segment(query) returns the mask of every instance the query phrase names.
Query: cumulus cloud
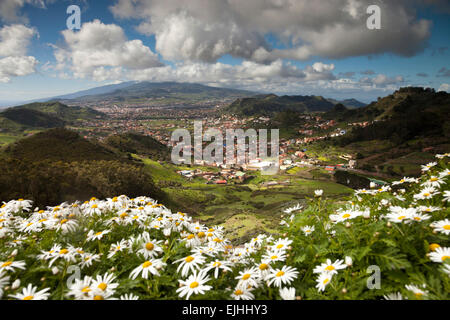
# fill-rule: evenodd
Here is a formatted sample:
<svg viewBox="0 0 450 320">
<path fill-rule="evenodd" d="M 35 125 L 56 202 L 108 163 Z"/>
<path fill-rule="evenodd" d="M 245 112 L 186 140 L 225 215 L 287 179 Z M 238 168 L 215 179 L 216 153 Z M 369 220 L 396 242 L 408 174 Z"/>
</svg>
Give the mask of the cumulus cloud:
<svg viewBox="0 0 450 320">
<path fill-rule="evenodd" d="M 412 56 L 424 48 L 430 35 L 431 21 L 417 18 L 414 11 L 409 9 L 410 1 L 338 0 L 333 1 L 283 0 L 228 0 L 193 0 L 186 2 L 175 0 L 117 0 L 111 8 L 112 13 L 118 18 L 141 19 L 137 30 L 148 35 L 155 35 L 157 51 L 161 53 L 164 58 L 172 60 L 185 60 L 212 62 L 226 54 L 261 63 L 268 63 L 280 59 L 307 60 L 314 56 L 329 58 L 339 58 L 372 54 L 392 53 L 404 56 Z M 370 30 L 366 28 L 367 6 L 378 3 L 382 11 L 382 30 Z M 273 34 L 283 43 L 282 47 L 272 48 L 265 40 L 266 34 Z"/>
<path fill-rule="evenodd" d="M 10 81 L 12 77 L 24 76 L 35 72 L 35 68 L 37 63 L 37 61 L 34 57 L 30 56 L 11 56 L 4 58 L 0 59 L 0 81 L 5 83 Z"/>
<path fill-rule="evenodd" d="M 439 87 L 438 91 L 442 91 L 450 93 L 450 84 L 444 83 Z"/>
<path fill-rule="evenodd" d="M 9 82 L 12 77 L 24 76 L 35 72 L 35 68 L 38 63 L 34 56 L 27 56 L 27 53 L 32 37 L 36 35 L 37 31 L 35 29 L 27 27 L 23 25 L 15 24 L 16 25 L 5 26 L 0 29 L 0 82 Z"/>
<path fill-rule="evenodd" d="M 0 20 L 7 23 L 22 22 L 27 22 L 28 18 L 20 13 L 21 10 L 24 5 L 29 4 L 38 7 L 42 8 L 46 8 L 46 3 L 55 2 L 57 0 L 0 0 Z"/>
<path fill-rule="evenodd" d="M 54 46 L 54 52 L 57 63 L 56 69 L 63 71 L 69 68 L 72 72 L 74 77 L 79 78 L 92 78 L 97 81 L 102 81 L 107 79 L 116 78 L 128 70 L 146 69 L 150 68 L 159 67 L 163 65 L 159 60 L 156 54 L 140 40 L 127 40 L 122 28 L 114 24 L 104 24 L 98 20 L 83 24 L 81 31 L 63 30 L 62 34 L 64 38 L 64 46 Z"/>
<path fill-rule="evenodd" d="M 389 77 L 383 74 L 379 74 L 376 76 L 371 78 L 367 77 L 362 78 L 358 81 L 363 84 L 373 85 L 381 87 L 389 85 L 404 83 L 404 78 L 401 76 Z"/>
<path fill-rule="evenodd" d="M 19 24 L 5 26 L 0 29 L 0 57 L 25 55 L 27 51 L 28 47 L 33 36 L 37 34 L 37 32 L 34 28 L 30 28 Z"/>
</svg>

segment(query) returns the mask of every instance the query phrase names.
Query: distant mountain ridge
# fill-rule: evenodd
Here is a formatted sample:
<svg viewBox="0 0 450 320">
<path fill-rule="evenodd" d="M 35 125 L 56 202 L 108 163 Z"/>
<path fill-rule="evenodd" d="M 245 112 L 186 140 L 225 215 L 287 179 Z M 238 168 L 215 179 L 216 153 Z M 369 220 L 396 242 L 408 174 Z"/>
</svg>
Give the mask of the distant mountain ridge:
<svg viewBox="0 0 450 320">
<path fill-rule="evenodd" d="M 51 98 L 48 99 L 60 101 L 66 103 L 89 103 L 106 100 L 120 102 L 141 100 L 150 99 L 172 99 L 169 101 L 174 101 L 183 102 L 209 100 L 214 99 L 218 100 L 223 99 L 235 99 L 241 97 L 251 96 L 257 94 L 254 92 L 232 88 L 214 87 L 195 83 L 165 82 L 131 81 L 118 84 L 109 85 Z M 46 100 L 42 98 L 40 101 Z"/>
<path fill-rule="evenodd" d="M 341 104 L 348 108 L 352 109 L 359 108 L 366 106 L 367 104 L 360 101 L 356 99 L 352 98 L 343 100 L 339 100 L 328 98 L 327 100 L 331 102 L 336 105 L 337 104 Z"/>
</svg>

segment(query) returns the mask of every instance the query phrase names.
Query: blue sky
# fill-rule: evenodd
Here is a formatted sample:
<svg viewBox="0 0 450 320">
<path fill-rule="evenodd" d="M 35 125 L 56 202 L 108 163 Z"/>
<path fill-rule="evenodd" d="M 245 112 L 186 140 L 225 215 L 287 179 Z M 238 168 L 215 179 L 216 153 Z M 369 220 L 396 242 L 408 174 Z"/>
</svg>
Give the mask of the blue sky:
<svg viewBox="0 0 450 320">
<path fill-rule="evenodd" d="M 229 5 L 212 0 L 206 6 L 200 0 L 182 1 L 80 0 L 26 0 L 22 6 L 13 0 L 4 0 L 0 6 L 0 101 L 23 101 L 69 93 L 111 83 L 130 80 L 202 82 L 209 85 L 244 88 L 251 90 L 281 94 L 318 94 L 339 99 L 352 97 L 368 102 L 392 92 L 402 86 L 425 86 L 449 92 L 450 74 L 449 9 L 445 2 L 436 1 L 434 6 L 425 5 L 431 1 L 415 1 L 415 7 L 408 7 L 405 0 L 394 5 L 381 6 L 382 30 L 369 32 L 365 26 L 365 5 L 375 1 L 338 0 L 340 7 L 332 8 L 321 5 L 321 0 L 315 1 L 309 12 L 302 12 L 301 0 L 289 9 L 266 7 L 255 1 L 248 1 L 245 6 L 231 1 Z M 82 31 L 68 31 L 66 25 L 66 9 L 72 3 L 81 7 Z M 291 13 L 297 11 L 298 19 Z M 13 39 L 22 39 L 19 44 Z"/>
</svg>

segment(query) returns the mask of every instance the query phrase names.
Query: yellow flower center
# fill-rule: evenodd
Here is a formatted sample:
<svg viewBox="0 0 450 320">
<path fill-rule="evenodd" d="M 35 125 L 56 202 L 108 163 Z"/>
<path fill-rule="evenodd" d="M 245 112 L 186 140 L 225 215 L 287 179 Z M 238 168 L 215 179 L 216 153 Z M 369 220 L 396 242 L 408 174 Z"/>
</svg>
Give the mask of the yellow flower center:
<svg viewBox="0 0 450 320">
<path fill-rule="evenodd" d="M 325 270 L 330 271 L 335 270 L 335 267 L 331 265 L 330 265 L 326 267 Z"/>
<path fill-rule="evenodd" d="M 443 261 L 448 260 L 446 259 L 450 259 L 450 256 L 444 256 L 440 259 Z"/>
<path fill-rule="evenodd" d="M 100 236 L 102 233 L 103 232 L 98 232 L 94 235 L 96 236 Z"/>
<path fill-rule="evenodd" d="M 213 263 L 213 267 L 220 267 L 221 265 L 222 264 L 218 261 L 217 261 Z"/>
<path fill-rule="evenodd" d="M 323 284 L 327 284 L 329 281 L 328 277 L 327 280 L 326 278 L 323 282 Z"/>
<path fill-rule="evenodd" d="M 205 237 L 205 233 L 204 232 L 200 232 L 197 234 L 199 238 L 201 238 Z"/>
<path fill-rule="evenodd" d="M 278 258 L 278 256 L 274 255 L 270 257 L 272 258 L 270 259 L 274 260 Z"/>
<path fill-rule="evenodd" d="M 349 218 L 350 216 L 351 215 L 347 213 L 342 216 L 344 218 Z"/>
<path fill-rule="evenodd" d="M 44 210 L 39 210 L 38 213 L 41 214 L 45 212 Z"/>
<path fill-rule="evenodd" d="M 406 216 L 400 216 L 399 215 L 398 220 L 402 220 L 406 218 Z"/>
<path fill-rule="evenodd" d="M 280 270 L 281 271 L 277 272 L 276 277 L 280 277 L 284 275 L 286 273 Z"/>
<path fill-rule="evenodd" d="M 242 295 L 243 293 L 243 291 L 242 291 L 238 289 L 239 290 L 237 290 L 233 293 L 236 295 Z"/>
<path fill-rule="evenodd" d="M 13 263 L 10 261 L 6 261 L 8 262 L 4 262 L 1 266 L 3 268 L 11 265 Z"/>
<path fill-rule="evenodd" d="M 425 197 L 429 197 L 430 195 L 430 193 L 425 193 L 423 194 Z"/>
<path fill-rule="evenodd" d="M 149 242 L 145 244 L 147 245 L 145 246 L 148 251 L 150 251 L 154 249 L 154 247 L 153 243 Z"/>
<path fill-rule="evenodd" d="M 195 259 L 193 258 L 195 257 L 189 256 L 185 258 L 185 261 L 189 263 L 193 261 Z"/>
<path fill-rule="evenodd" d="M 244 274 L 242 278 L 243 280 L 247 280 L 252 276 L 249 274 Z"/>
<path fill-rule="evenodd" d="M 63 249 L 61 250 L 60 250 L 59 254 L 67 254 L 68 252 L 68 250 L 67 249 Z"/>
<path fill-rule="evenodd" d="M 99 284 L 98 287 L 100 290 L 105 291 L 107 288 L 107 284 L 103 282 Z"/>
<path fill-rule="evenodd" d="M 435 243 L 433 243 L 429 245 L 429 249 L 432 251 L 435 251 L 438 247 L 439 249 L 440 245 Z"/>
<path fill-rule="evenodd" d="M 193 281 L 190 285 L 190 288 L 194 289 L 195 288 L 199 286 L 199 283 L 194 281 L 194 283 Z"/>
<path fill-rule="evenodd" d="M 24 300 L 33 300 L 34 297 L 32 296 L 27 296 L 22 299 Z"/>
<path fill-rule="evenodd" d="M 84 287 L 81 291 L 81 292 L 86 293 L 90 292 L 91 290 L 89 286 Z"/>
<path fill-rule="evenodd" d="M 94 209 L 99 207 L 98 206 L 97 204 L 96 204 L 94 204 L 90 207 Z"/>
<path fill-rule="evenodd" d="M 94 299 L 95 300 L 104 300 L 103 296 L 98 295 L 94 296 L 93 300 Z"/>
<path fill-rule="evenodd" d="M 261 264 L 260 264 L 259 268 L 260 270 L 264 270 L 268 269 L 268 264 L 263 263 Z"/>
<path fill-rule="evenodd" d="M 193 234 L 189 234 L 187 237 L 188 240 L 190 240 L 194 238 L 195 236 Z"/>
<path fill-rule="evenodd" d="M 275 248 L 280 249 L 285 245 L 282 244 L 278 244 L 280 245 L 276 245 L 278 246 Z"/>
<path fill-rule="evenodd" d="M 153 264 L 149 261 L 145 261 L 147 262 L 144 262 L 142 267 L 145 268 L 147 268 Z"/>
<path fill-rule="evenodd" d="M 448 230 L 450 230 L 450 225 L 447 225 L 443 226 L 443 229 Z"/>
<path fill-rule="evenodd" d="M 60 224 L 63 224 L 67 222 L 68 220 L 69 219 L 64 219 L 62 220 L 61 220 Z"/>
</svg>

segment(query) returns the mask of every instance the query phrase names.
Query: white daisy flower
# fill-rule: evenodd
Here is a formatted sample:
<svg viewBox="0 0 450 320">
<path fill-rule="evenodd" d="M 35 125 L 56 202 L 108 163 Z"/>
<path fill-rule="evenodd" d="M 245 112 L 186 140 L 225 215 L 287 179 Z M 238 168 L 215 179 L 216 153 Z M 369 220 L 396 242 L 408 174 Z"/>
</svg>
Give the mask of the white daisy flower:
<svg viewBox="0 0 450 320">
<path fill-rule="evenodd" d="M 343 262 L 345 261 L 341 260 L 336 260 L 336 261 L 332 263 L 330 259 L 327 259 L 326 262 L 321 264 L 322 265 L 317 266 L 313 269 L 313 273 L 322 273 L 337 274 L 337 270 L 344 269 L 347 267 Z"/>
<path fill-rule="evenodd" d="M 158 269 L 160 269 L 166 265 L 166 264 L 161 261 L 163 260 L 157 259 L 149 259 L 143 263 L 133 270 L 130 274 L 130 278 L 134 280 L 135 279 L 141 274 L 142 278 L 147 279 L 148 279 L 149 273 L 158 276 L 160 275 L 158 271 Z"/>
<path fill-rule="evenodd" d="M 194 254 L 184 258 L 174 261 L 174 263 L 176 263 L 181 262 L 177 269 L 177 272 L 180 272 L 181 269 L 181 274 L 184 278 L 189 272 L 194 272 L 195 270 L 199 270 L 201 265 L 205 262 L 205 258 L 203 256 Z"/>
<path fill-rule="evenodd" d="M 107 234 L 111 232 L 111 230 L 105 230 L 98 232 L 96 232 L 92 230 L 90 230 L 87 235 L 87 241 L 101 240 L 105 234 Z"/>
<path fill-rule="evenodd" d="M 284 266 L 280 269 L 273 269 L 271 273 L 267 276 L 266 280 L 268 280 L 268 284 L 269 286 L 273 283 L 276 287 L 280 288 L 283 284 L 289 285 L 292 281 L 296 279 L 298 272 L 295 268 L 287 266 Z"/>
<path fill-rule="evenodd" d="M 252 293 L 250 289 L 240 288 L 235 288 L 235 289 L 231 295 L 231 297 L 235 300 L 252 300 L 254 299 L 254 295 Z"/>
<path fill-rule="evenodd" d="M 450 233 L 450 221 L 449 219 L 445 219 L 445 220 L 436 221 L 430 224 L 431 227 L 433 227 L 434 231 L 446 234 L 447 235 L 449 235 Z"/>
<path fill-rule="evenodd" d="M 186 296 L 187 301 L 192 294 L 203 294 L 207 291 L 211 289 L 212 287 L 208 285 L 204 285 L 211 279 L 203 272 L 199 272 L 200 273 L 195 272 L 185 280 L 179 280 L 181 287 L 176 290 L 180 298 Z"/>
<path fill-rule="evenodd" d="M 260 278 L 258 270 L 256 268 L 252 267 L 239 272 L 239 275 L 234 278 L 239 280 L 239 281 L 236 287 L 245 289 L 252 288 L 257 288 L 259 285 Z"/>
<path fill-rule="evenodd" d="M 102 276 L 101 275 L 97 275 L 96 279 L 92 281 L 92 288 L 94 296 L 99 296 L 108 297 L 114 294 L 115 293 L 115 289 L 117 288 L 119 284 L 113 281 L 117 278 L 112 274 L 107 273 Z"/>
<path fill-rule="evenodd" d="M 10 271 L 14 272 L 16 268 L 17 269 L 20 269 L 25 270 L 25 265 L 26 265 L 24 261 L 3 261 L 5 262 L 0 261 L 0 272 L 5 271 Z"/>
<path fill-rule="evenodd" d="M 73 296 L 76 300 L 89 300 L 93 298 L 93 291 L 91 286 L 92 282 L 92 278 L 90 276 L 86 276 L 82 279 L 84 280 L 79 279 L 75 279 L 74 283 L 68 286 L 69 290 L 70 291 L 66 294 L 69 296 Z"/>
<path fill-rule="evenodd" d="M 330 273 L 326 272 L 328 273 L 321 273 L 317 279 L 316 280 L 317 283 L 315 287 L 317 288 L 319 292 L 322 291 L 324 291 L 327 285 L 331 282 L 333 275 L 334 274 Z"/>
<path fill-rule="evenodd" d="M 230 269 L 231 264 L 229 261 L 216 259 L 216 260 L 213 261 L 209 263 L 209 264 L 204 270 L 205 273 L 209 272 L 210 270 L 214 270 L 214 276 L 217 280 L 219 273 L 220 269 L 222 269 L 224 271 L 232 271 L 231 267 Z"/>
<path fill-rule="evenodd" d="M 443 263 L 447 261 L 446 260 L 450 259 L 450 247 L 437 247 L 434 252 L 430 252 L 429 256 L 431 261 L 439 263 Z"/>
<path fill-rule="evenodd" d="M 313 226 L 307 226 L 309 225 L 305 226 L 301 229 L 304 233 L 307 236 L 311 234 L 315 229 L 315 227 Z"/>
<path fill-rule="evenodd" d="M 284 300 L 295 300 L 296 296 L 295 288 L 293 287 L 289 287 L 291 288 L 283 287 L 285 288 L 280 288 L 279 291 L 280 297 Z"/>
<path fill-rule="evenodd" d="M 34 285 L 30 284 L 26 287 L 21 291 L 23 292 L 8 296 L 19 300 L 47 300 L 50 294 L 50 293 L 47 292 L 51 289 L 50 288 L 46 288 L 42 290 L 38 291 L 36 290 L 39 288 L 32 286 Z"/>
<path fill-rule="evenodd" d="M 399 292 L 395 293 L 391 293 L 387 295 L 384 295 L 385 300 L 402 300 L 404 299 L 401 293 Z"/>
<path fill-rule="evenodd" d="M 139 300 L 139 297 L 138 296 L 131 293 L 132 294 L 125 294 L 120 296 L 119 299 L 120 300 Z"/>
<path fill-rule="evenodd" d="M 405 285 L 405 288 L 410 291 L 411 291 L 415 294 L 416 298 L 421 299 L 421 297 L 428 294 L 428 291 L 420 289 L 420 288 L 414 285 Z M 425 285 L 421 286 L 424 288 L 425 288 Z"/>
</svg>

